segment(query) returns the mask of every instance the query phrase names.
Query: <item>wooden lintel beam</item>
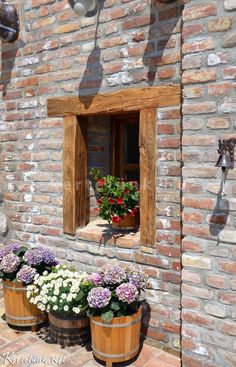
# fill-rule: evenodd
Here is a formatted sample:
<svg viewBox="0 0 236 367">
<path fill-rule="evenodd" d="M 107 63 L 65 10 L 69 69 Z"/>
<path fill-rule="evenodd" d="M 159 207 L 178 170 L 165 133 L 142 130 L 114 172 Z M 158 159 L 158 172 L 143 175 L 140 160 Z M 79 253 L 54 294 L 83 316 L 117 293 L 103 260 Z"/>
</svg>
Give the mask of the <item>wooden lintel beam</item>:
<svg viewBox="0 0 236 367">
<path fill-rule="evenodd" d="M 50 98 L 47 100 L 48 116 L 62 116 L 77 115 L 112 114 L 133 111 L 138 111 L 142 108 L 143 109 L 172 106 L 180 104 L 180 99 L 181 89 L 179 84 L 172 84 L 170 85 L 139 88 L 125 89 L 112 93 L 106 94 L 99 94 L 92 96 L 86 96 L 82 97 L 78 96 L 69 96 Z"/>
</svg>

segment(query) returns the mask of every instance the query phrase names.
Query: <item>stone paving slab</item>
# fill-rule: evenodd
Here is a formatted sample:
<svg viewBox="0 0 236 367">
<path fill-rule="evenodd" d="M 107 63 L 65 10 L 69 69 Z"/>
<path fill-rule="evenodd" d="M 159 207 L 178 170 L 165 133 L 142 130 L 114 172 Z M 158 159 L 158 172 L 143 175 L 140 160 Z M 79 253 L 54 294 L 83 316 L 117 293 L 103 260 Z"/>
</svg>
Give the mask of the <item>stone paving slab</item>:
<svg viewBox="0 0 236 367">
<path fill-rule="evenodd" d="M 81 346 L 61 347 L 60 345 L 53 343 L 50 337 L 47 325 L 40 328 L 38 332 L 34 333 L 29 330 L 16 330 L 9 326 L 4 319 L 4 304 L 2 299 L 0 299 L 0 367 L 8 367 L 12 366 L 17 367 L 98 367 L 106 366 L 104 362 L 96 360 L 92 355 L 91 345 Z M 180 359 L 159 349 L 155 348 L 144 343 L 138 356 L 134 359 L 128 362 L 122 363 L 114 363 L 112 367 L 180 367 Z"/>
</svg>

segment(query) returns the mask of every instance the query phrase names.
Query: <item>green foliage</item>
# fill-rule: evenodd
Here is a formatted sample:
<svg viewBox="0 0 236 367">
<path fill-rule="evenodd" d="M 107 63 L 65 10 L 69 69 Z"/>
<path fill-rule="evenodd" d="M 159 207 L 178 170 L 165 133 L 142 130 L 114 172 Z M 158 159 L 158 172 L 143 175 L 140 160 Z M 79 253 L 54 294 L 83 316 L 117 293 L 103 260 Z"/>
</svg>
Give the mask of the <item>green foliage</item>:
<svg viewBox="0 0 236 367">
<path fill-rule="evenodd" d="M 100 171 L 94 168 L 89 172 L 96 183 L 97 192 L 99 196 L 97 201 L 100 212 L 100 216 L 104 219 L 109 221 L 118 222 L 127 215 L 134 216 L 138 210 L 139 198 L 139 191 L 137 187 L 137 182 L 133 181 L 129 182 L 127 181 L 123 181 L 116 177 L 111 175 L 101 176 Z"/>
</svg>

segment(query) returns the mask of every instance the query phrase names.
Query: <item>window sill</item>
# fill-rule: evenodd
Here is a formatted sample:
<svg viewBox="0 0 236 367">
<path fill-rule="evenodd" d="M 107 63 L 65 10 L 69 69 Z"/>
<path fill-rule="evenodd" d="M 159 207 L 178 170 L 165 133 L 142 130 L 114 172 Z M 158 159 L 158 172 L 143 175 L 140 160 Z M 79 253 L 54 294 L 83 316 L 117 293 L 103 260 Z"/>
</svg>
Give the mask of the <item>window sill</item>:
<svg viewBox="0 0 236 367">
<path fill-rule="evenodd" d="M 111 224 L 104 220 L 99 218 L 89 223 L 86 227 L 77 229 L 76 233 L 77 239 L 84 240 L 106 245 L 115 246 L 123 248 L 139 248 L 140 242 L 140 234 L 139 230 L 131 232 L 132 231 L 119 231 L 112 228 Z"/>
</svg>

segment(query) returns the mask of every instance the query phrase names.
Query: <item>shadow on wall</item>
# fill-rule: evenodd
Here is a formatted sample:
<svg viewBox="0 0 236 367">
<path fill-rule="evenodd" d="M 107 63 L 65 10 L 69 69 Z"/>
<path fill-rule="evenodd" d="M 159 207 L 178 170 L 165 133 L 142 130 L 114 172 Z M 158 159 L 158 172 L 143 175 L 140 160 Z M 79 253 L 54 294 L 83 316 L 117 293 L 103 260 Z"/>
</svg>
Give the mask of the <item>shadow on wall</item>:
<svg viewBox="0 0 236 367">
<path fill-rule="evenodd" d="M 183 8 L 183 0 L 151 0 L 150 11 L 150 24 L 147 47 L 143 56 L 143 63 L 148 69 L 148 82 L 151 87 L 154 83 L 158 66 L 162 65 L 162 58 L 164 50 L 167 48 L 176 47 L 167 44 L 171 36 L 173 31 L 180 19 Z M 99 92 L 103 77 L 103 67 L 101 63 L 101 51 L 97 43 L 97 35 L 99 24 L 99 16 L 104 4 L 105 0 L 99 0 L 98 5 L 98 14 L 95 35 L 95 46 L 88 58 L 86 67 L 80 84 L 78 93 L 80 101 L 84 104 L 85 108 L 89 108 L 93 100 L 93 96 L 86 96 L 86 90 L 93 88 L 94 94 L 95 95 Z M 177 61 L 174 54 L 171 61 L 165 63 L 168 64 L 175 63 L 180 61 L 180 55 L 177 55 Z M 176 27 L 176 33 L 180 32 L 181 24 L 178 29 Z M 180 43 L 178 48 L 179 51 L 180 49 Z M 142 2 L 140 2 L 140 6 L 142 6 Z M 133 16 L 135 20 L 135 14 Z"/>
<path fill-rule="evenodd" d="M 85 108 L 89 108 L 93 100 L 93 96 L 84 96 L 86 90 L 93 88 L 95 96 L 98 93 L 103 79 L 103 67 L 100 60 L 101 58 L 101 51 L 97 43 L 97 36 L 99 24 L 99 19 L 100 13 L 104 5 L 105 0 L 100 0 L 98 3 L 98 11 L 96 27 L 95 34 L 94 39 L 95 37 L 95 42 L 94 47 L 91 53 L 88 58 L 85 70 L 81 81 L 79 87 L 79 93 L 78 93 L 80 101 L 84 104 Z"/>
<path fill-rule="evenodd" d="M 7 93 L 8 84 L 11 82 L 12 72 L 15 63 L 16 55 L 19 49 L 25 46 L 25 43 L 22 41 L 18 41 L 13 44 L 11 44 L 2 42 L 2 50 L 1 65 L 0 83 L 2 90 L 3 94 L 3 98 Z"/>
<path fill-rule="evenodd" d="M 176 34 L 180 33 L 181 29 L 181 23 L 178 28 L 177 25 L 180 20 L 184 5 L 182 0 L 152 0 L 150 8 L 150 16 L 151 22 L 149 30 L 148 41 L 146 49 L 143 56 L 143 61 L 144 65 L 148 68 L 148 82 L 151 87 L 154 84 L 158 67 L 162 65 L 163 54 L 166 48 L 171 48 L 176 46 L 167 43 L 170 39 L 174 29 L 176 28 Z M 178 60 L 172 54 L 172 61 L 167 62 L 163 62 L 163 64 L 167 64 L 176 63 Z M 181 49 L 181 44 L 179 44 L 178 51 L 179 53 Z M 177 58 L 179 55 L 179 62 L 180 60 L 180 54 L 176 56 Z M 172 4 L 171 7 L 168 5 Z"/>
<path fill-rule="evenodd" d="M 229 214 L 229 203 L 227 199 L 223 197 L 223 193 L 222 195 L 224 183 L 222 180 L 220 189 L 217 195 L 217 199 L 215 207 L 211 215 L 209 228 L 211 235 L 215 237 L 216 236 L 218 237 L 221 231 L 223 230 L 227 223 L 227 221 Z"/>
</svg>

